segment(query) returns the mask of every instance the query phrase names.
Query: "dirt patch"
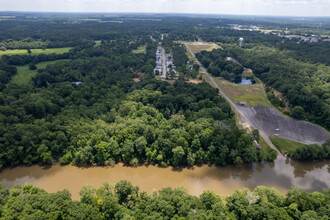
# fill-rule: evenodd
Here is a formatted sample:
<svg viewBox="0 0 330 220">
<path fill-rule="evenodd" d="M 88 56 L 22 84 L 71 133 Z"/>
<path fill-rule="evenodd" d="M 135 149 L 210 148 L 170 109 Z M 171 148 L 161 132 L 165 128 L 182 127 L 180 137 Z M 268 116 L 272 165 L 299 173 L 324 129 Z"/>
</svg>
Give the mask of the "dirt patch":
<svg viewBox="0 0 330 220">
<path fill-rule="evenodd" d="M 285 103 L 285 107 L 283 109 L 284 111 L 288 112 L 292 111 L 291 110 L 289 106 L 289 101 L 285 98 L 283 97 L 282 93 L 281 93 L 278 91 L 272 88 L 272 90 L 276 98 L 277 97 L 280 101 L 282 101 Z"/>
<path fill-rule="evenodd" d="M 133 81 L 136 82 L 140 82 L 142 80 L 139 78 L 133 78 Z"/>
<path fill-rule="evenodd" d="M 190 83 L 197 84 L 204 82 L 202 80 L 196 79 L 190 79 L 186 82 Z"/>
</svg>

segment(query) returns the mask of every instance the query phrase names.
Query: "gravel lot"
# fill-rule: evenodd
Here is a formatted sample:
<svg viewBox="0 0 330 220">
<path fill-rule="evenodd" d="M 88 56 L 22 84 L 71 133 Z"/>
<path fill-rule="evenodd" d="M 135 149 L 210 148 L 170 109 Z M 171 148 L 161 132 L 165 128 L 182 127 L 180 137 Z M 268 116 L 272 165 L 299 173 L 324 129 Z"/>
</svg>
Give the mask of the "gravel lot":
<svg viewBox="0 0 330 220">
<path fill-rule="evenodd" d="M 330 133 L 318 126 L 311 123 L 305 121 L 297 120 L 284 116 L 277 110 L 272 107 L 258 106 L 253 107 L 245 106 L 240 106 L 236 104 L 236 107 L 246 116 L 253 125 L 253 126 L 259 130 L 261 130 L 265 133 L 270 137 L 275 135 L 279 137 L 290 139 L 296 141 L 307 144 L 317 144 L 322 145 L 326 140 L 330 139 Z"/>
</svg>

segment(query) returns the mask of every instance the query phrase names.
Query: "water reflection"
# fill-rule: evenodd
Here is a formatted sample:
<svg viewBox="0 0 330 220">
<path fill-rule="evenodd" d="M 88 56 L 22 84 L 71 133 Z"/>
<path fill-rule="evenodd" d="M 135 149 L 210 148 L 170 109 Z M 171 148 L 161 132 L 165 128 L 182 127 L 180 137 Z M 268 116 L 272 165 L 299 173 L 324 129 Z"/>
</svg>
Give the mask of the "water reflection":
<svg viewBox="0 0 330 220">
<path fill-rule="evenodd" d="M 241 85 L 249 85 L 254 84 L 256 83 L 254 79 L 244 78 L 241 77 L 241 76 L 237 76 L 231 79 L 232 83 L 238 84 Z"/>
<path fill-rule="evenodd" d="M 122 179 L 126 179 L 139 186 L 141 190 L 151 192 L 155 189 L 160 189 L 166 187 L 173 187 L 184 186 L 192 195 L 198 195 L 208 188 L 219 194 L 224 195 L 232 194 L 236 188 L 242 188 L 247 187 L 252 189 L 259 185 L 264 185 L 270 187 L 274 187 L 284 193 L 293 186 L 303 189 L 309 192 L 316 191 L 322 191 L 322 188 L 330 188 L 330 178 L 329 161 L 306 163 L 288 160 L 280 156 L 276 161 L 271 163 L 267 162 L 248 164 L 237 166 L 232 165 L 223 167 L 210 165 L 196 166 L 190 169 L 184 168 L 179 170 L 171 168 L 160 168 L 156 166 L 141 166 L 136 168 L 123 166 L 121 163 L 113 167 L 96 167 L 82 168 L 71 166 L 65 166 L 55 165 L 49 168 L 34 166 L 26 167 L 22 166 L 4 169 L 0 174 L 0 181 L 4 183 L 7 187 L 11 187 L 16 183 L 22 184 L 29 182 L 50 192 L 66 189 L 70 190 L 74 199 L 78 199 L 78 193 L 81 187 L 85 184 L 93 184 L 98 188 L 105 180 L 112 184 Z"/>
</svg>

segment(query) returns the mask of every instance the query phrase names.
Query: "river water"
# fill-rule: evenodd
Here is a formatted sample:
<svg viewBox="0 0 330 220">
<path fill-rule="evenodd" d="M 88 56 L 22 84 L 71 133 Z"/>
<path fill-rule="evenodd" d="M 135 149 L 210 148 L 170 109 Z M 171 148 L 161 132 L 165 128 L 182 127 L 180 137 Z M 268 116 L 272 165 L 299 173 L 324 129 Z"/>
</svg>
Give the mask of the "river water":
<svg viewBox="0 0 330 220">
<path fill-rule="evenodd" d="M 43 167 L 36 165 L 28 167 L 22 166 L 3 169 L 0 173 L 0 182 L 2 182 L 8 187 L 12 187 L 15 183 L 23 184 L 28 182 L 44 189 L 49 192 L 55 192 L 59 190 L 68 189 L 71 193 L 73 199 L 79 199 L 78 192 L 84 184 L 92 184 L 98 188 L 103 182 L 108 181 L 111 185 L 123 179 L 131 181 L 133 185 L 139 186 L 140 190 L 151 192 L 166 187 L 174 187 L 182 186 L 187 189 L 190 194 L 195 195 L 199 195 L 205 190 L 209 189 L 220 195 L 229 195 L 233 193 L 236 188 L 241 189 L 245 187 L 252 189 L 259 185 L 264 185 L 270 187 L 274 187 L 284 194 L 289 189 L 293 186 L 303 189 L 309 192 L 316 191 L 322 191 L 322 188 L 330 188 L 330 161 L 316 162 L 302 162 L 290 161 L 280 157 L 273 162 L 247 164 L 238 166 L 230 165 L 225 167 L 204 165 L 200 167 L 196 166 L 192 168 L 175 169 L 171 167 L 167 168 L 160 168 L 154 165 L 134 167 L 127 167 L 122 164 L 118 164 L 112 167 L 104 167 L 94 166 L 86 168 L 77 167 L 69 165 L 64 166 L 56 165 L 49 167 Z"/>
</svg>

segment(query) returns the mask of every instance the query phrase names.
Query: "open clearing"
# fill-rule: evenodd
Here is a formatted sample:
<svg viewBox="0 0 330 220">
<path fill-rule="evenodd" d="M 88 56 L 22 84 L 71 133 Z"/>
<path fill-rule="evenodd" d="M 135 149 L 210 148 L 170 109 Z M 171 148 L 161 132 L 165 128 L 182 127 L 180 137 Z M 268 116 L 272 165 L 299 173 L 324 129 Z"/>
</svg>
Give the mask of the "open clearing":
<svg viewBox="0 0 330 220">
<path fill-rule="evenodd" d="M 142 53 L 146 53 L 146 45 L 142 46 L 140 46 L 136 49 L 131 51 L 133 52 L 131 53 L 137 54 Z"/>
<path fill-rule="evenodd" d="M 195 78 L 197 79 L 190 79 L 186 82 L 190 83 L 197 84 L 204 82 L 202 80 Z"/>
<path fill-rule="evenodd" d="M 186 43 L 189 47 L 193 53 L 197 53 L 203 50 L 210 51 L 214 50 L 212 49 L 217 49 L 221 48 L 218 44 L 211 42 L 186 42 Z"/>
<path fill-rule="evenodd" d="M 213 77 L 214 80 L 224 93 L 235 103 L 241 102 L 245 102 L 250 106 L 255 106 L 259 105 L 266 106 L 270 106 L 270 102 L 268 100 L 264 91 L 263 85 L 258 83 L 250 85 L 238 85 L 218 77 Z"/>
<path fill-rule="evenodd" d="M 276 137 L 272 137 L 270 138 L 273 144 L 280 150 L 282 154 L 289 154 L 289 155 L 296 149 L 305 146 L 305 144 L 301 143 L 295 141 L 282 138 Z"/>
<path fill-rule="evenodd" d="M 17 74 L 13 76 L 13 77 L 10 82 L 15 83 L 19 85 L 29 82 L 29 80 L 37 74 L 37 70 L 40 69 L 46 68 L 47 65 L 57 63 L 55 62 L 66 61 L 64 60 L 57 60 L 55 61 L 51 61 L 41 62 L 37 64 L 36 63 L 37 69 L 35 70 L 31 70 L 29 69 L 29 65 L 19 66 L 17 66 Z"/>
<path fill-rule="evenodd" d="M 330 133 L 318 126 L 309 122 L 294 119 L 287 117 L 283 115 L 277 110 L 271 106 L 270 107 L 262 106 L 257 106 L 253 107 L 236 105 L 235 109 L 237 109 L 244 118 L 249 121 L 251 125 L 260 131 L 262 131 L 269 137 L 274 137 L 274 133 L 279 137 L 292 140 L 306 144 L 315 144 L 322 145 L 326 140 L 330 139 Z"/>
<path fill-rule="evenodd" d="M 68 52 L 73 47 L 67 47 L 63 48 L 59 48 L 41 49 L 31 49 L 31 55 L 44 54 L 51 54 L 53 53 L 58 54 L 62 54 Z M 4 51 L 0 51 L 0 57 L 3 55 L 28 55 L 27 49 L 20 49 L 10 50 L 11 49 Z"/>
</svg>

